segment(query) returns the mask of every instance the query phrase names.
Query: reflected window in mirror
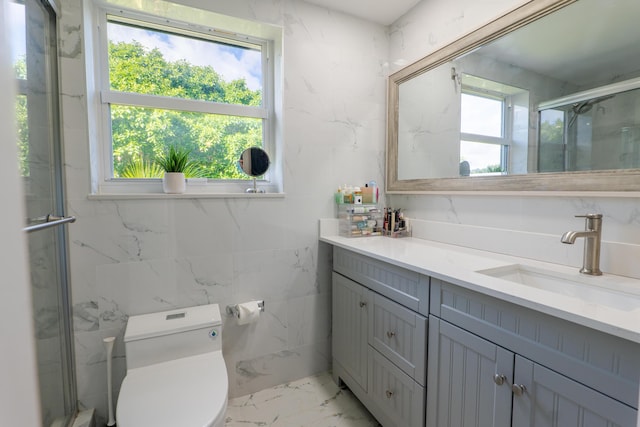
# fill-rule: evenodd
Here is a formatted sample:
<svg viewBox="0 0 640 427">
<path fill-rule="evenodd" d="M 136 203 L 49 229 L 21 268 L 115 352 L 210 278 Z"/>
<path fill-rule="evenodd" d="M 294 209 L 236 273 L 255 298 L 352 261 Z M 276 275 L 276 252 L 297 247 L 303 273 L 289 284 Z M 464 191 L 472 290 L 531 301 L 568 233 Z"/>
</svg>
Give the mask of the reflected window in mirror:
<svg viewBox="0 0 640 427">
<path fill-rule="evenodd" d="M 508 142 L 504 137 L 504 119 L 505 99 L 486 94 L 463 91 L 461 98 L 461 128 L 460 155 L 461 162 L 469 162 L 469 175 L 484 175 L 505 173 L 507 168 L 506 161 L 509 146 Z"/>
<path fill-rule="evenodd" d="M 528 91 L 501 83 L 475 76 L 464 74 L 462 80 L 460 134 L 460 176 L 480 176 L 501 175 L 511 173 L 513 164 L 526 164 L 526 143 L 520 134 L 528 128 Z M 515 151 L 518 156 L 511 158 L 512 146 L 520 146 Z M 514 165 L 513 169 L 519 169 Z"/>
</svg>

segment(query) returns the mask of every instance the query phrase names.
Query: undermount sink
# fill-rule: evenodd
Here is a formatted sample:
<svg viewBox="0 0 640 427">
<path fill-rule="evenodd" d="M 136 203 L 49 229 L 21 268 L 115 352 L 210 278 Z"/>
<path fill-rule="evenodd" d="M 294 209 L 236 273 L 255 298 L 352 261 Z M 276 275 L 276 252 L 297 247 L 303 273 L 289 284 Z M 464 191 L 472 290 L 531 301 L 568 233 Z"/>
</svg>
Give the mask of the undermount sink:
<svg viewBox="0 0 640 427">
<path fill-rule="evenodd" d="M 574 275 L 517 264 L 475 271 L 481 274 L 554 293 L 577 298 L 587 303 L 607 306 L 615 309 L 628 311 L 640 309 L 640 289 L 630 288 L 626 285 L 615 284 L 603 276 L 585 276 L 577 273 Z"/>
</svg>

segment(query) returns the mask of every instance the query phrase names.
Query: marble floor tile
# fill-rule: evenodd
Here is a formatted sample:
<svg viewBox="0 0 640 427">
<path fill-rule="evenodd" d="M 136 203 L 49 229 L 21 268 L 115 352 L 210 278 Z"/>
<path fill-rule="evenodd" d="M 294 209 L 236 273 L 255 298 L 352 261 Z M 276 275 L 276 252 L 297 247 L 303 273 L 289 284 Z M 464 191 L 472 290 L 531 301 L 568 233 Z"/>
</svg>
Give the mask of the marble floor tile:
<svg viewBox="0 0 640 427">
<path fill-rule="evenodd" d="M 226 427 L 270 426 L 277 427 L 375 427 L 380 426 L 373 417 L 349 390 L 338 388 L 332 379 L 331 374 L 327 372 L 288 383 L 245 396 L 230 399 L 228 403 L 226 423 Z"/>
</svg>

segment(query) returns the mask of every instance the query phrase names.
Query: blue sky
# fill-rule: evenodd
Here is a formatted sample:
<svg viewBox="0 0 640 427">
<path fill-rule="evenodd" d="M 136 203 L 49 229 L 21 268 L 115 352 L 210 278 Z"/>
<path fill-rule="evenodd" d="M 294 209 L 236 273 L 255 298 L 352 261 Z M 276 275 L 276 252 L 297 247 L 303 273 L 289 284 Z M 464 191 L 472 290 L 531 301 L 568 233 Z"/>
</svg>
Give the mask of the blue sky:
<svg viewBox="0 0 640 427">
<path fill-rule="evenodd" d="M 260 52 L 248 49 L 236 48 L 221 44 L 214 43 L 152 31 L 148 31 L 126 26 L 109 24 L 109 37 L 114 41 L 124 41 L 129 42 L 135 39 L 149 49 L 158 48 L 167 60 L 172 61 L 183 59 L 194 65 L 211 66 L 228 81 L 244 77 L 249 88 L 253 90 L 262 89 L 261 77 L 262 73 Z M 25 31 L 24 5 L 12 2 L 8 2 L 9 21 L 11 25 L 11 57 L 13 63 L 25 55 L 26 46 Z"/>
<path fill-rule="evenodd" d="M 108 29 L 109 39 L 115 42 L 130 42 L 134 39 L 149 49 L 157 48 L 162 52 L 165 59 L 169 61 L 185 60 L 191 64 L 202 66 L 211 66 L 227 81 L 241 78 L 245 79 L 249 88 L 253 90 L 262 89 L 261 78 L 262 71 L 261 64 L 261 55 L 259 51 L 241 48 L 237 48 L 227 45 L 200 40 L 187 37 L 179 36 L 122 25 L 109 23 Z"/>
</svg>

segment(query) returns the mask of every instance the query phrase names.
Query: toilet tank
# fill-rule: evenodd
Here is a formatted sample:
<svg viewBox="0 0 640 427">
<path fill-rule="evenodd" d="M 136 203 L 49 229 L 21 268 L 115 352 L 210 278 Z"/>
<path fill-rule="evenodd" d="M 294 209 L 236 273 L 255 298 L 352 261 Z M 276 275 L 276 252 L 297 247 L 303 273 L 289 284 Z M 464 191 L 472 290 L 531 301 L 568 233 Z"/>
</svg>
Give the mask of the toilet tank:
<svg viewBox="0 0 640 427">
<path fill-rule="evenodd" d="M 176 359 L 221 350 L 221 338 L 222 326 L 219 308 L 217 304 L 212 304 L 141 315 L 129 316 L 124 337 L 126 356 L 127 370 Z"/>
</svg>

